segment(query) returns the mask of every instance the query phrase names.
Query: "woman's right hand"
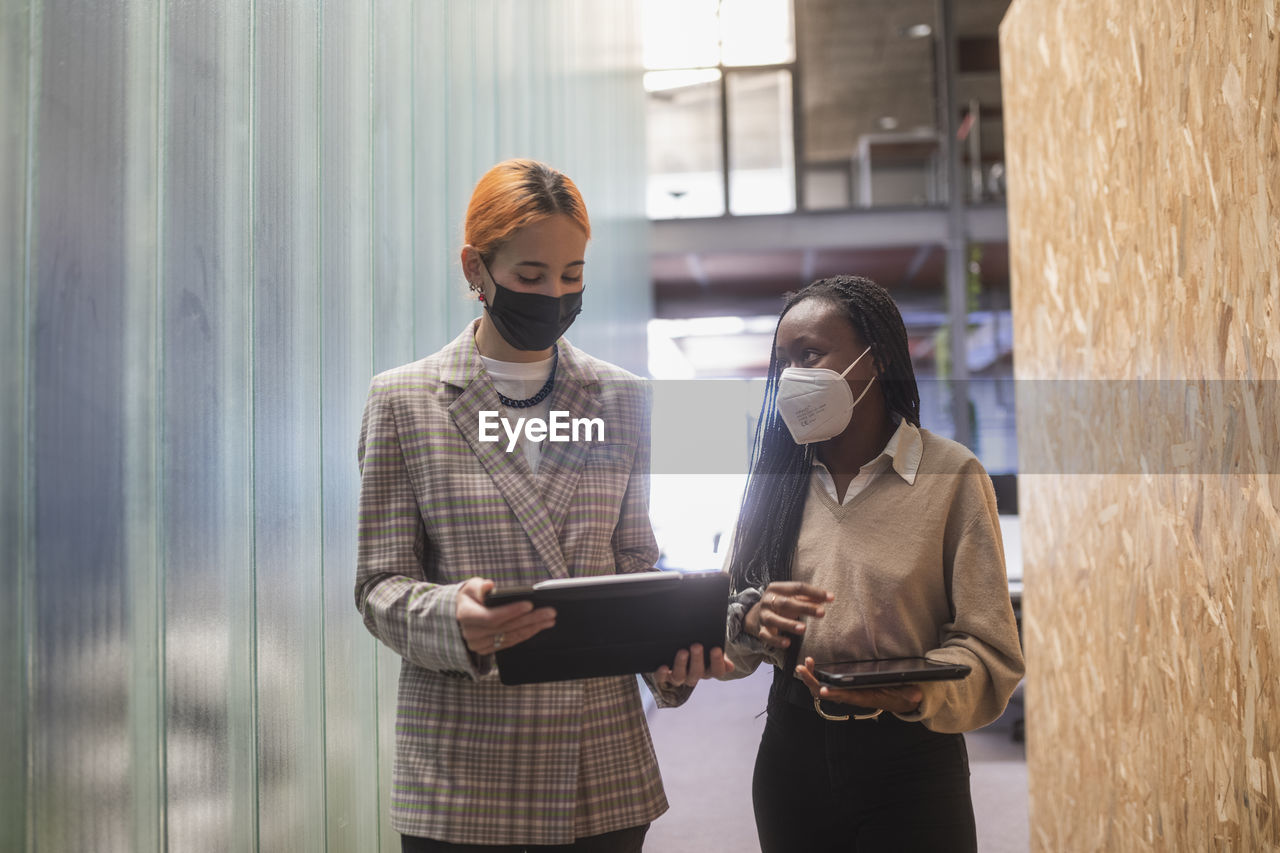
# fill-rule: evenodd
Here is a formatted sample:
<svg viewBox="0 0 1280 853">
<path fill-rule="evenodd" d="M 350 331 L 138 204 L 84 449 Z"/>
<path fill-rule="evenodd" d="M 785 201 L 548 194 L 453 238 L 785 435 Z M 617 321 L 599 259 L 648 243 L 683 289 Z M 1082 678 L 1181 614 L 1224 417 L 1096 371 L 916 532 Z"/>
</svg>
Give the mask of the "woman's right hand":
<svg viewBox="0 0 1280 853">
<path fill-rule="evenodd" d="M 550 607 L 535 608 L 531 601 L 516 602 L 491 608 L 484 605 L 485 596 L 494 588 L 494 582 L 476 577 L 463 582 L 457 597 L 456 617 L 468 649 L 477 655 L 489 655 L 500 649 L 514 646 L 555 624 L 556 612 Z"/>
<path fill-rule="evenodd" d="M 786 648 L 791 641 L 784 634 L 801 635 L 806 625 L 798 620 L 803 617 L 821 618 L 825 614 L 824 604 L 834 599 L 834 594 L 805 583 L 792 581 L 772 582 L 766 587 L 759 602 L 752 606 L 744 618 L 743 630 L 772 647 Z"/>
</svg>

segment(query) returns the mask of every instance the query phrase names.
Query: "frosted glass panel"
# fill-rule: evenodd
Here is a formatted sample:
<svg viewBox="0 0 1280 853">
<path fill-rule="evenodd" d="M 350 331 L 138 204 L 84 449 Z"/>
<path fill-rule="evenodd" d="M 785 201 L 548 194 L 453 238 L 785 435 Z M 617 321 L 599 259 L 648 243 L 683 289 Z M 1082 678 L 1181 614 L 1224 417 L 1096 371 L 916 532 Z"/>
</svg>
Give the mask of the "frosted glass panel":
<svg viewBox="0 0 1280 853">
<path fill-rule="evenodd" d="M 414 251 L 414 308 L 415 336 L 429 346 L 450 340 L 465 316 L 471 316 L 470 306 L 460 300 L 444 297 L 450 287 L 458 298 L 466 291 L 457 257 L 462 236 L 460 224 L 455 231 L 440 227 L 441 223 L 460 222 L 458 208 L 451 207 L 450 184 L 465 184 L 451 174 L 449 109 L 451 90 L 465 81 L 450 75 L 451 52 L 447 45 L 437 49 L 416 51 L 412 61 L 413 85 L 417 109 L 413 112 L 414 168 L 411 239 Z M 432 44 L 449 22 L 449 0 L 416 0 L 408 5 L 411 11 L 410 25 L 415 44 Z M 531 143 L 536 125 L 527 118 L 537 110 L 528 74 L 498 92 L 505 113 L 513 100 L 521 111 L 516 117 L 524 131 L 526 145 Z M 529 8 L 529 3 L 515 3 L 512 12 Z M 530 56 L 530 51 L 510 51 L 505 55 Z M 515 32 L 529 32 L 513 22 Z M 447 78 L 451 84 L 446 88 L 438 84 Z M 384 181 L 395 177 L 388 172 Z M 394 351 L 385 356 L 390 362 Z"/>
<path fill-rule="evenodd" d="M 0 9 L 0 329 L 0 498 L 0 572 L 9 592 L 0 612 L 0 677 L 21 697 L 0 707 L 0 738 L 12 760 L 0 764 L 0 849 L 115 851 L 399 850 L 387 820 L 398 658 L 369 637 L 353 605 L 357 435 L 371 375 L 439 349 L 477 315 L 457 265 L 467 198 L 478 177 L 499 158 L 525 155 L 551 162 L 578 181 L 592 214 L 591 291 L 572 340 L 632 369 L 644 369 L 648 293 L 638 6 L 632 3 L 497 0 L 219 4 L 122 0 L 90 5 L 53 0 Z"/>
<path fill-rule="evenodd" d="M 129 576 L 126 559 L 131 523 L 124 501 L 127 406 L 125 377 L 128 232 L 123 214 L 134 210 L 128 182 L 138 152 L 129 152 L 121 100 L 144 93 L 126 92 L 126 17 L 118 3 L 102 5 L 88 27 L 79 3 L 45 3 L 40 13 L 43 42 L 60 42 L 60 54 L 45 53 L 40 60 L 39 157 L 33 227 L 39 236 L 32 294 L 36 334 L 29 343 L 33 372 L 32 447 L 34 472 L 34 605 L 28 637 L 32 659 L 31 771 L 33 822 L 47 833 L 41 845 L 53 849 L 129 850 L 133 845 L 134 804 L 131 773 Z M 96 141 L 89 151 L 77 142 L 92 127 Z M 155 229 L 150 216 L 140 227 Z"/>
<path fill-rule="evenodd" d="M 414 152 L 412 100 L 397 88 L 407 86 L 411 92 L 416 81 L 412 74 L 412 3 L 407 0 L 390 0 L 374 4 L 373 36 L 372 119 L 372 226 L 375 236 L 372 259 L 373 316 L 379 320 L 374 345 L 374 369 L 380 370 L 412 360 L 414 353 L 414 273 L 413 160 Z"/>
<path fill-rule="evenodd" d="M 319 189 L 317 20 L 315 6 L 280 1 L 255 3 L 254 205 L 253 218 L 254 475 L 253 479 L 256 636 L 259 845 L 266 849 L 324 849 L 324 821 L 314 819 L 324 809 L 324 712 L 320 500 L 320 434 Z"/>
<path fill-rule="evenodd" d="M 202 852 L 254 848 L 257 792 L 253 677 L 252 444 L 252 350 L 246 334 L 252 323 L 251 252 L 246 214 L 251 196 L 251 91 L 242 82 L 251 63 L 252 23 L 247 8 L 181 3 L 168 11 L 165 129 L 167 150 L 164 208 L 166 228 L 161 275 L 163 361 L 161 400 L 163 443 L 159 459 L 165 515 L 161 538 L 165 596 L 165 723 L 168 843 L 170 848 Z"/>
<path fill-rule="evenodd" d="M 330 850 L 378 850 L 380 759 L 369 730 L 378 710 L 376 652 L 352 604 L 350 569 L 355 563 L 355 543 L 347 521 L 355 515 L 359 476 L 350 453 L 358 438 L 359 421 L 352 414 L 363 406 L 364 384 L 372 372 L 372 291 L 369 271 L 373 253 L 372 152 L 369 143 L 374 101 L 368 77 L 371 59 L 372 5 L 329 0 L 324 5 L 321 79 L 320 198 L 342 200 L 340 204 L 322 205 L 320 266 L 321 364 L 322 576 L 323 580 L 326 838 Z"/>
<path fill-rule="evenodd" d="M 0 116 L 4 116 L 4 131 L 0 133 L 0 198 L 7 201 L 0 205 L 0 365 L 0 449 L 0 530 L 0 582 L 9 593 L 0 602 L 0 682 L 9 686 L 8 700 L 0 703 L 0 745 L 12 770 L 0 769 L 0 850 L 24 850 L 25 844 L 27 782 L 24 764 L 15 758 L 25 752 L 27 742 L 26 649 L 31 546 L 28 456 L 17 449 L 27 447 L 30 384 L 28 380 L 28 313 L 25 284 L 27 275 L 26 218 L 29 185 L 27 117 L 30 106 L 27 49 L 30 7 L 19 4 L 0 5 Z"/>
</svg>

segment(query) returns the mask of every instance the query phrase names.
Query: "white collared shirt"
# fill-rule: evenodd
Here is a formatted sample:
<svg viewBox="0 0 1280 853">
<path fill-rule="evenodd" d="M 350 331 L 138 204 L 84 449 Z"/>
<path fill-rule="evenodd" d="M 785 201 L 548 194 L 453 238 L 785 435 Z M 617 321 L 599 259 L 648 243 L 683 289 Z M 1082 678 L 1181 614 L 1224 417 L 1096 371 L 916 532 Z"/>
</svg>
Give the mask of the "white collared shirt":
<svg viewBox="0 0 1280 853">
<path fill-rule="evenodd" d="M 890 467 L 910 485 L 914 485 L 922 454 L 923 444 L 918 428 L 896 415 L 898 426 L 880 454 L 862 466 L 847 488 L 843 500 L 839 499 L 833 477 L 826 465 L 815 457 L 813 463 L 813 476 L 835 503 L 846 505 L 862 491 L 882 472 Z"/>
</svg>

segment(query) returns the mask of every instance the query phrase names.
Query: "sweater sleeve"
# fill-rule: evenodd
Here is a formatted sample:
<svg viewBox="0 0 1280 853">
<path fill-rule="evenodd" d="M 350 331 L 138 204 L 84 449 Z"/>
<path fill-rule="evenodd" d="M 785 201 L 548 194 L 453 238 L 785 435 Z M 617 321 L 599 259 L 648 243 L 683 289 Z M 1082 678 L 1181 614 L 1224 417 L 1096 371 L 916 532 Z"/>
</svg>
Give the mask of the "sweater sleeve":
<svg viewBox="0 0 1280 853">
<path fill-rule="evenodd" d="M 724 680 L 742 678 L 750 675 L 764 662 L 780 667 L 784 666 L 785 650 L 768 646 L 744 630 L 745 614 L 761 599 L 762 589 L 750 588 L 730 597 L 726 617 L 726 645 L 725 652 L 736 668 Z"/>
<path fill-rule="evenodd" d="M 926 653 L 929 658 L 970 666 L 972 671 L 965 679 L 920 684 L 924 696 L 917 712 L 897 715 L 907 721 L 922 721 L 929 729 L 940 732 L 964 732 L 985 726 L 999 717 L 1024 673 L 1024 663 L 1008 588 L 994 493 L 989 477 L 979 470 L 979 475 L 965 475 L 959 498 L 969 511 L 960 515 L 964 522 L 957 537 L 948 536 L 944 554 L 947 592 L 952 618 L 940 627 L 940 646 Z"/>
<path fill-rule="evenodd" d="M 382 383 L 375 378 L 364 413 L 358 454 L 361 470 L 355 603 L 369 632 L 412 664 L 428 669 L 477 678 L 490 669 L 492 657 L 473 657 L 467 648 L 456 619 L 456 602 L 461 584 L 440 584 L 427 581 L 422 560 L 427 544 L 425 528 L 402 451 L 392 401 L 394 391 L 381 387 Z"/>
<path fill-rule="evenodd" d="M 783 667 L 785 650 L 773 649 L 745 631 L 745 619 L 748 612 L 762 597 L 764 588 L 747 588 L 741 591 L 731 594 L 727 604 L 726 619 L 726 642 L 724 652 L 734 666 L 734 670 L 721 680 L 730 680 L 744 678 L 754 673 L 761 663 L 771 663 L 779 667 Z M 725 539 L 725 552 L 721 570 L 730 574 L 734 555 L 736 524 L 730 527 Z"/>
</svg>

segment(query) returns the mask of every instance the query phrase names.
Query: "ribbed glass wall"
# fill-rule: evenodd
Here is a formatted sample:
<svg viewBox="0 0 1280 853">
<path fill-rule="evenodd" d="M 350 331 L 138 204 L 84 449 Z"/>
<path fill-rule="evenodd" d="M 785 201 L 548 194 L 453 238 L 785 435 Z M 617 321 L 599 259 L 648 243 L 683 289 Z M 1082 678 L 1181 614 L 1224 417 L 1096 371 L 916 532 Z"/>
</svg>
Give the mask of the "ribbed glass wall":
<svg viewBox="0 0 1280 853">
<path fill-rule="evenodd" d="M 577 180 L 593 218 L 585 309 L 569 338 L 594 354 L 641 371 L 651 302 L 645 240 L 643 110 L 638 15 L 630 3 L 583 0 L 260 0 L 250 3 L 20 1 L 0 7 L 0 574 L 0 674 L 9 696 L 0 705 L 0 850 L 399 850 L 386 821 L 397 659 L 366 634 L 353 604 L 357 432 L 369 379 L 375 372 L 429 353 L 449 341 L 476 312 L 458 267 L 463 215 L 473 182 L 497 160 L 522 155 L 550 162 Z"/>
</svg>

